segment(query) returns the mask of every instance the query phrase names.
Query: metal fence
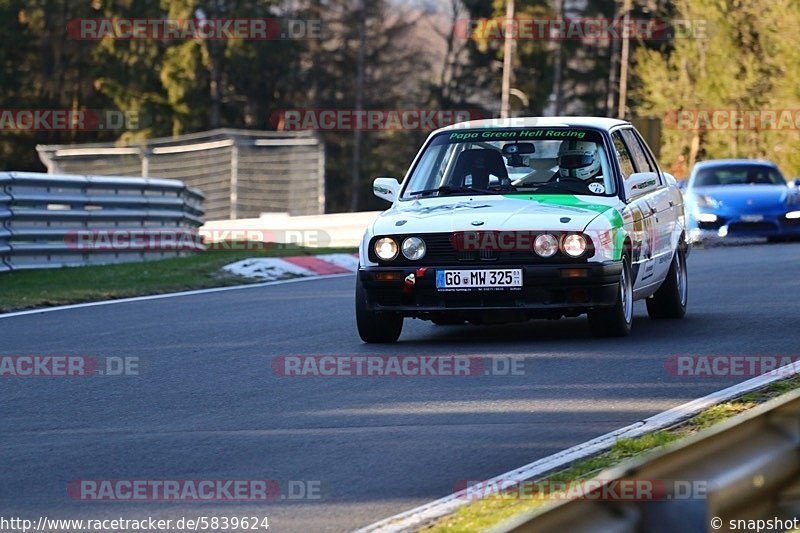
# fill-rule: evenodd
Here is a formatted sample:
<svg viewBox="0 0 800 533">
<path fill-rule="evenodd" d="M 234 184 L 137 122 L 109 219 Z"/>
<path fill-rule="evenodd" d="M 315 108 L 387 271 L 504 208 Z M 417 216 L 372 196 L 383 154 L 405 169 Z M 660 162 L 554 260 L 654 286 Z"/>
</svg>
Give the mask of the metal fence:
<svg viewBox="0 0 800 533">
<path fill-rule="evenodd" d="M 174 180 L 116 177 L 72 176 L 11 172 L 0 174 L 0 271 L 139 261 L 177 256 L 204 249 L 196 228 L 202 225 L 202 193 Z"/>
<path fill-rule="evenodd" d="M 124 175 L 178 179 L 206 194 L 205 210 L 207 220 L 255 218 L 266 212 L 281 212 L 296 216 L 324 214 L 325 207 L 324 177 L 325 161 L 324 144 L 314 132 L 268 132 L 222 129 L 209 132 L 128 144 L 44 145 L 37 147 L 40 158 L 51 174 L 65 174 Z"/>
</svg>

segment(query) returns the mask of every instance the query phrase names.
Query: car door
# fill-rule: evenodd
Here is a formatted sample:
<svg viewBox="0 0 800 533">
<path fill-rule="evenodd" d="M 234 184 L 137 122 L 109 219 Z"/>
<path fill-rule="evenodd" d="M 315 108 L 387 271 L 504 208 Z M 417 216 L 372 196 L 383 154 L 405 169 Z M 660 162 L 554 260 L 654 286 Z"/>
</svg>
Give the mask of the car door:
<svg viewBox="0 0 800 533">
<path fill-rule="evenodd" d="M 628 197 L 628 209 L 632 215 L 633 231 L 631 235 L 632 243 L 631 263 L 635 289 L 647 285 L 654 273 L 653 252 L 651 241 L 652 226 L 654 220 L 652 211 L 645 203 L 643 197 L 632 199 Z M 620 170 L 624 182 L 636 172 L 630 152 L 622 137 L 621 130 L 612 131 L 611 136 Z"/>
<path fill-rule="evenodd" d="M 668 241 L 666 241 L 669 255 L 677 249 L 679 242 L 678 242 L 685 226 L 685 217 L 683 197 L 674 178 L 668 175 L 661 170 L 653 153 L 640 133 L 634 129 L 633 132 L 640 143 L 653 168 L 655 168 L 661 179 L 661 182 L 666 191 L 666 202 L 669 206 L 668 220 L 668 224 L 670 232 Z"/>
<path fill-rule="evenodd" d="M 649 237 L 652 250 L 652 281 L 649 277 L 643 278 L 644 282 L 659 282 L 665 278 L 668 272 L 672 258 L 672 236 L 675 223 L 674 201 L 663 176 L 655 162 L 647 154 L 648 149 L 644 146 L 641 138 L 633 128 L 621 129 L 622 137 L 629 150 L 633 165 L 637 172 L 652 172 L 658 174 L 659 184 L 657 189 L 644 195 L 638 201 L 641 209 L 649 211 L 652 218 Z"/>
</svg>

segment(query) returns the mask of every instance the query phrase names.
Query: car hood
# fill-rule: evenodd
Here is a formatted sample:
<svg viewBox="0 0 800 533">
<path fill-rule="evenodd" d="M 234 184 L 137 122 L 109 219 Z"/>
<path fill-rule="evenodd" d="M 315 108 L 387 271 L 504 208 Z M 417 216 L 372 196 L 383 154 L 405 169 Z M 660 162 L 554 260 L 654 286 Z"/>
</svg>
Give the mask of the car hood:
<svg viewBox="0 0 800 533">
<path fill-rule="evenodd" d="M 755 208 L 774 207 L 785 202 L 789 188 L 777 185 L 748 185 L 733 185 L 698 187 L 689 191 L 694 195 L 703 195 L 708 196 L 720 202 L 722 206 L 726 206 L 730 208 Z"/>
<path fill-rule="evenodd" d="M 614 209 L 619 203 L 618 198 L 567 195 L 500 195 L 496 196 L 432 198 L 400 202 L 391 209 L 381 214 L 372 226 L 375 235 L 449 232 L 475 230 L 501 230 L 584 231 L 593 220 Z"/>
</svg>

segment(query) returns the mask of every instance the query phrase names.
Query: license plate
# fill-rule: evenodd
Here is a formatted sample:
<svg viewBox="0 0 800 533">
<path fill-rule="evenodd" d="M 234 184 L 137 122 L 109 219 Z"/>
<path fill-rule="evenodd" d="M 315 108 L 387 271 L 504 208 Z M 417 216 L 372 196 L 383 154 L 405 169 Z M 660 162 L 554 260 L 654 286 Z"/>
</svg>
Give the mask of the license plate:
<svg viewBox="0 0 800 533">
<path fill-rule="evenodd" d="M 761 222 L 765 219 L 763 215 L 744 215 L 740 218 L 742 222 Z"/>
<path fill-rule="evenodd" d="M 488 290 L 517 289 L 523 286 L 521 269 L 489 269 L 487 270 L 437 270 L 436 284 L 439 291 L 467 290 Z"/>
</svg>

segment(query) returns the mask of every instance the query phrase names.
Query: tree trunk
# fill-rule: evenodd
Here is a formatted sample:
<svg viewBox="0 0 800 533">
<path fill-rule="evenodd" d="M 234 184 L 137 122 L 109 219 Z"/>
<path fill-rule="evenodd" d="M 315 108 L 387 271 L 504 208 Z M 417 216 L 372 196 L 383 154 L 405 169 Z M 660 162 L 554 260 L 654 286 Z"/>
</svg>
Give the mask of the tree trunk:
<svg viewBox="0 0 800 533">
<path fill-rule="evenodd" d="M 356 116 L 360 116 L 364 106 L 365 63 L 366 61 L 366 0 L 361 0 L 358 27 L 358 46 L 356 84 L 355 106 Z M 351 212 L 355 212 L 359 209 L 361 178 L 361 154 L 362 132 L 359 124 L 356 124 L 354 132 L 354 140 L 352 158 L 351 191 L 351 203 L 350 208 Z"/>
</svg>

